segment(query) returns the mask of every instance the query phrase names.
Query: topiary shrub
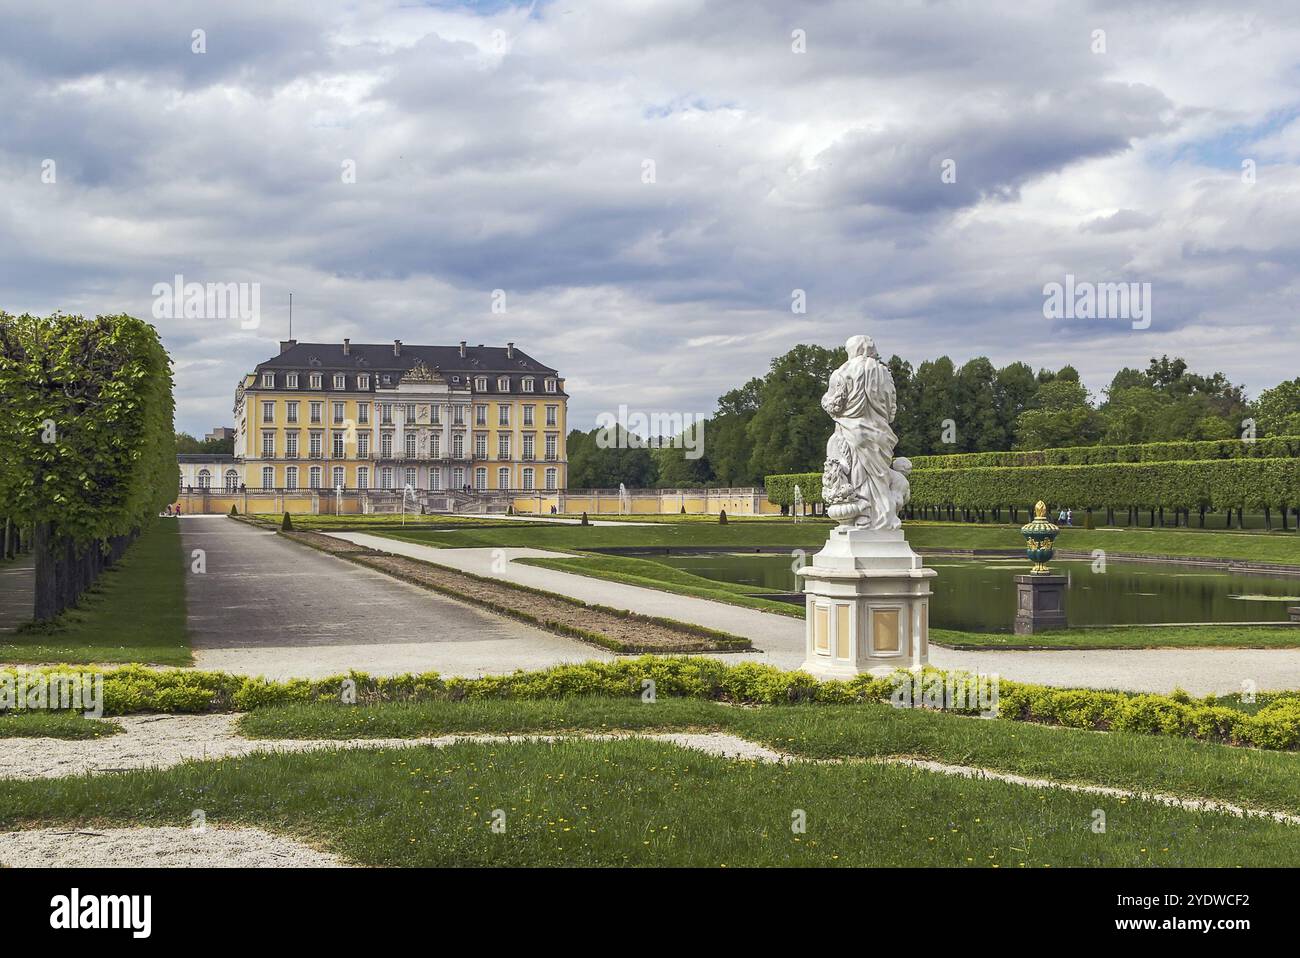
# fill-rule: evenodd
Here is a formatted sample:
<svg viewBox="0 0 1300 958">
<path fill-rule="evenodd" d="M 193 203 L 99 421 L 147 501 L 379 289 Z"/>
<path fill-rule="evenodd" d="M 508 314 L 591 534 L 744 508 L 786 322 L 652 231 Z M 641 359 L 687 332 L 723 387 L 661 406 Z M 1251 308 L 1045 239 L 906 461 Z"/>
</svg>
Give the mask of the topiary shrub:
<svg viewBox="0 0 1300 958">
<path fill-rule="evenodd" d="M 293 526 L 292 521 L 289 513 L 285 511 L 280 527 L 280 531 L 293 531 Z"/>
<path fill-rule="evenodd" d="M 236 505 L 232 504 L 229 514 L 231 516 L 238 516 L 239 514 L 238 510 Z"/>
<path fill-rule="evenodd" d="M 680 514 L 686 515 L 686 511 L 684 505 L 680 507 Z"/>
<path fill-rule="evenodd" d="M 581 520 L 580 525 L 585 526 L 589 526 L 590 524 L 588 517 L 585 511 L 581 515 Z"/>
<path fill-rule="evenodd" d="M 724 525 L 728 522 L 727 515 L 725 509 L 720 511 L 719 516 L 719 523 Z"/>
</svg>

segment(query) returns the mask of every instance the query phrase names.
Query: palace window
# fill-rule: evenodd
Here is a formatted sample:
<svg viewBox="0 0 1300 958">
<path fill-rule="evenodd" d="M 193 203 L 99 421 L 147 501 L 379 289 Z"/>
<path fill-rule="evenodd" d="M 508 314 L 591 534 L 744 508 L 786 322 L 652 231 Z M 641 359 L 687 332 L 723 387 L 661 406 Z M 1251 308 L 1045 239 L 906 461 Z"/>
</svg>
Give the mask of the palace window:
<svg viewBox="0 0 1300 958">
<path fill-rule="evenodd" d="M 485 426 L 487 423 L 487 405 L 477 405 L 475 408 L 475 424 L 479 426 Z"/>
<path fill-rule="evenodd" d="M 392 413 L 393 407 L 391 403 L 380 404 L 381 424 L 384 425 L 391 425 L 393 421 L 392 418 Z"/>
<path fill-rule="evenodd" d="M 290 490 L 296 490 L 298 486 L 298 467 L 294 466 L 290 466 L 286 468 L 286 488 Z"/>
<path fill-rule="evenodd" d="M 452 456 L 456 459 L 464 459 L 464 438 L 463 434 L 458 433 L 453 436 L 452 443 Z"/>
<path fill-rule="evenodd" d="M 532 434 L 527 434 L 522 437 L 523 446 L 522 449 L 522 458 L 526 461 L 530 461 L 534 459 L 534 452 L 535 438 Z"/>
<path fill-rule="evenodd" d="M 474 470 L 475 474 L 474 485 L 477 490 L 482 491 L 487 490 L 487 469 L 481 467 Z"/>
<path fill-rule="evenodd" d="M 286 458 L 295 459 L 298 457 L 298 431 L 290 431 L 286 433 Z"/>
<path fill-rule="evenodd" d="M 224 478 L 225 488 L 226 492 L 232 493 L 236 492 L 239 483 L 237 470 L 231 469 L 226 471 Z"/>
<path fill-rule="evenodd" d="M 309 437 L 309 452 L 310 458 L 320 458 L 322 454 L 322 438 L 323 434 L 319 431 L 311 431 Z"/>
<path fill-rule="evenodd" d="M 359 432 L 357 435 L 357 454 L 358 458 L 368 458 L 370 454 L 370 432 Z"/>
<path fill-rule="evenodd" d="M 272 401 L 266 401 L 262 403 L 262 419 L 263 423 L 274 423 L 274 411 L 275 403 Z"/>
<path fill-rule="evenodd" d="M 510 391 L 510 381 L 508 377 L 499 377 L 497 381 L 497 388 L 499 392 L 505 393 Z"/>
<path fill-rule="evenodd" d="M 361 374 L 357 376 L 357 388 L 363 390 L 369 390 L 370 378 L 368 374 Z"/>
<path fill-rule="evenodd" d="M 499 413 L 498 420 L 499 426 L 510 426 L 510 406 L 502 404 L 498 408 Z"/>
<path fill-rule="evenodd" d="M 435 432 L 431 435 L 430 450 L 431 459 L 436 459 L 440 458 L 440 434 Z"/>
<path fill-rule="evenodd" d="M 498 471 L 498 489 L 502 490 L 506 490 L 510 488 L 510 472 L 508 468 L 500 468 Z"/>
<path fill-rule="evenodd" d="M 295 401 L 291 401 L 286 404 L 286 419 L 289 424 L 296 424 L 299 420 L 299 402 Z"/>
<path fill-rule="evenodd" d="M 465 425 L 465 405 L 457 405 L 453 407 L 453 425 Z"/>
<path fill-rule="evenodd" d="M 391 458 L 393 454 L 393 433 L 384 431 L 381 435 L 381 458 Z"/>
<path fill-rule="evenodd" d="M 344 374 L 335 374 L 333 378 L 333 387 L 337 390 L 342 390 L 346 388 L 346 378 Z"/>
<path fill-rule="evenodd" d="M 429 479 L 429 489 L 433 491 L 438 491 L 441 487 L 441 475 L 439 470 L 434 469 L 430 470 Z"/>
<path fill-rule="evenodd" d="M 298 388 L 298 374 L 295 372 L 290 372 L 286 374 L 286 387 L 289 388 L 294 389 Z"/>
<path fill-rule="evenodd" d="M 341 432 L 334 432 L 332 435 L 332 458 L 340 459 L 345 457 L 345 450 L 344 445 L 345 437 L 345 433 Z"/>
<path fill-rule="evenodd" d="M 524 490 L 534 490 L 534 469 L 530 467 L 523 469 L 522 477 L 523 487 Z"/>
<path fill-rule="evenodd" d="M 474 456 L 478 459 L 485 459 L 487 456 L 487 438 L 486 434 L 475 434 L 475 443 Z"/>
<path fill-rule="evenodd" d="M 474 381 L 474 390 L 477 392 L 486 392 L 488 387 L 487 384 L 488 382 L 487 377 L 477 377 Z"/>
<path fill-rule="evenodd" d="M 274 488 L 274 471 L 273 467 L 268 466 L 262 468 L 262 489 L 269 490 Z"/>
<path fill-rule="evenodd" d="M 322 471 L 321 466 L 311 466 L 309 472 L 309 487 L 312 489 L 321 489 Z"/>
<path fill-rule="evenodd" d="M 345 402 L 332 402 L 333 423 L 343 423 L 345 416 Z"/>
<path fill-rule="evenodd" d="M 369 424 L 369 417 L 370 407 L 368 403 L 359 403 L 357 407 L 357 420 L 359 424 Z"/>
<path fill-rule="evenodd" d="M 522 381 L 522 391 L 526 393 L 530 393 L 534 392 L 535 381 L 533 377 L 525 377 Z"/>
<path fill-rule="evenodd" d="M 523 426 L 529 427 L 534 425 L 534 420 L 535 406 L 531 405 L 525 405 L 523 408 Z"/>
<path fill-rule="evenodd" d="M 440 412 L 441 407 L 437 404 L 431 405 L 431 424 L 438 425 L 441 423 Z"/>
<path fill-rule="evenodd" d="M 361 490 L 366 490 L 369 486 L 369 471 L 368 467 L 359 467 L 357 470 L 357 488 Z"/>
<path fill-rule="evenodd" d="M 274 457 L 275 453 L 275 431 L 264 431 L 262 434 L 262 456 L 265 458 Z"/>
<path fill-rule="evenodd" d="M 317 424 L 322 422 L 323 406 L 323 402 L 310 402 L 310 423 Z"/>
<path fill-rule="evenodd" d="M 345 486 L 345 472 L 344 467 L 339 466 L 332 469 L 332 484 L 333 488 L 337 489 Z"/>
<path fill-rule="evenodd" d="M 381 469 L 380 474 L 381 488 L 386 489 L 392 489 L 393 485 L 393 472 L 392 467 L 385 466 Z"/>
<path fill-rule="evenodd" d="M 405 469 L 405 481 L 404 488 L 408 485 L 413 491 L 416 487 L 417 481 L 417 470 L 413 467 L 409 467 Z"/>
<path fill-rule="evenodd" d="M 545 480 L 545 488 L 548 490 L 552 490 L 556 489 L 557 475 L 557 471 L 554 467 L 546 469 Z"/>
<path fill-rule="evenodd" d="M 453 468 L 452 478 L 455 489 L 459 491 L 464 485 L 464 469 L 460 467 Z"/>
<path fill-rule="evenodd" d="M 404 436 L 404 446 L 406 458 L 416 458 L 416 433 L 407 431 Z"/>
<path fill-rule="evenodd" d="M 555 379 L 549 378 L 545 380 L 545 391 L 549 393 L 553 393 L 557 392 L 557 382 Z"/>
<path fill-rule="evenodd" d="M 547 435 L 545 442 L 545 455 L 547 460 L 555 460 L 557 457 L 557 437 L 554 435 Z"/>
<path fill-rule="evenodd" d="M 311 373 L 309 376 L 309 384 L 311 389 L 318 390 L 322 388 L 322 377 L 320 373 Z"/>
<path fill-rule="evenodd" d="M 497 458 L 500 460 L 508 460 L 510 457 L 510 434 L 503 434 L 498 436 L 498 454 Z"/>
<path fill-rule="evenodd" d="M 416 404 L 412 403 L 407 403 L 405 406 L 405 410 L 404 423 L 415 423 L 417 418 L 416 409 Z"/>
<path fill-rule="evenodd" d="M 208 489 L 211 484 L 211 473 L 206 469 L 201 469 L 198 474 L 198 484 L 200 489 Z"/>
<path fill-rule="evenodd" d="M 264 372 L 262 375 L 262 388 L 274 388 L 275 384 L 275 374 L 272 372 Z"/>
<path fill-rule="evenodd" d="M 546 426 L 556 426 L 558 423 L 558 407 L 553 405 L 548 405 L 546 408 Z"/>
</svg>

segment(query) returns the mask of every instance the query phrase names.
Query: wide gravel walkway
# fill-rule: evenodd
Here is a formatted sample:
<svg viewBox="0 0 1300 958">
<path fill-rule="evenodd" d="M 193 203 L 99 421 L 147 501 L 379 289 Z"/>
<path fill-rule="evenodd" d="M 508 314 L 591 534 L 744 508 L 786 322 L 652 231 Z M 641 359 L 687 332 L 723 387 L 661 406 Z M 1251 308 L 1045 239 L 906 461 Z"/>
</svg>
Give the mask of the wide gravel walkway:
<svg viewBox="0 0 1300 958">
<path fill-rule="evenodd" d="M 180 518 L 186 559 L 196 548 L 206 552 L 206 573 L 187 575 L 188 622 L 197 667 L 274 678 L 329 676 L 354 669 L 374 674 L 437 671 L 445 675 L 472 676 L 611 657 L 599 649 L 466 604 L 280 538 L 277 534 L 220 516 Z"/>
<path fill-rule="evenodd" d="M 1195 695 L 1237 692 L 1249 681 L 1259 690 L 1300 689 L 1300 649 L 1160 649 L 1138 650 L 974 651 L 931 647 L 931 663 L 940 668 L 957 668 L 1000 675 L 1005 678 L 1057 686 L 1125 689 L 1148 692 L 1168 692 L 1179 687 Z M 440 548 L 364 533 L 340 532 L 331 534 L 371 548 L 431 561 L 479 575 L 492 576 L 617 608 L 686 621 L 748 637 L 759 652 L 725 655 L 726 661 L 759 660 L 787 669 L 799 668 L 803 660 L 803 621 L 753 609 L 512 562 L 521 557 L 565 558 L 562 554 L 529 548 Z"/>
</svg>

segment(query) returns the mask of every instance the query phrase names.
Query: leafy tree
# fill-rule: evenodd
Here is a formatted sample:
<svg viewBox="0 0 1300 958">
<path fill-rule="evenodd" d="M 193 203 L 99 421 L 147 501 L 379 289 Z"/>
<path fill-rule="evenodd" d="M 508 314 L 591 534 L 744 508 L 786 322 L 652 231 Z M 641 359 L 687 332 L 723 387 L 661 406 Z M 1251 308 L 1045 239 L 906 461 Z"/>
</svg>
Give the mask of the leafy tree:
<svg viewBox="0 0 1300 958">
<path fill-rule="evenodd" d="M 760 405 L 763 380 L 753 377 L 743 386 L 730 391 L 719 398 L 717 412 L 706 424 L 704 441 L 714 480 L 724 486 L 751 486 L 762 482 L 763 471 L 755 468 L 748 433 L 748 427 Z"/>
<path fill-rule="evenodd" d="M 1063 377 L 1057 374 L 1039 387 L 1035 400 L 1037 406 L 1022 413 L 1016 423 L 1016 449 L 1036 449 L 1069 446 L 1089 445 L 1097 442 L 1102 430 L 1102 421 L 1088 401 L 1087 392 L 1078 381 Z"/>
<path fill-rule="evenodd" d="M 1256 417 L 1258 426 L 1263 435 L 1275 436 L 1282 435 L 1300 435 L 1300 377 L 1262 391 L 1256 404 L 1257 413 Z"/>
<path fill-rule="evenodd" d="M 608 448 L 602 448 L 597 441 L 603 430 L 594 429 L 586 433 L 576 430 L 570 432 L 567 439 L 567 448 L 569 460 L 569 486 L 575 488 L 614 488 L 621 483 L 630 488 L 643 488 L 653 486 L 656 478 L 656 464 L 643 438 L 624 431 L 621 426 L 615 425 Z"/>
<path fill-rule="evenodd" d="M 844 347 L 831 349 L 810 345 L 800 345 L 773 361 L 760 393 L 760 403 L 746 430 L 751 447 L 751 467 L 756 473 L 801 471 L 821 467 L 825 457 L 826 440 L 830 432 L 828 418 L 819 403 L 831 373 L 848 358 Z"/>
</svg>

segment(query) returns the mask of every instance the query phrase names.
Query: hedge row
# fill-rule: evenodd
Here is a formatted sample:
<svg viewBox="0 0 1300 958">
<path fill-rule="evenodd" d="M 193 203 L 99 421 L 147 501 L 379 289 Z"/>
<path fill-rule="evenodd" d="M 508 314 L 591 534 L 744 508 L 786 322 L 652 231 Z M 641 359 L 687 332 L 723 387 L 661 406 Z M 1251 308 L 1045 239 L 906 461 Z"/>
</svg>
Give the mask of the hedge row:
<svg viewBox="0 0 1300 958">
<path fill-rule="evenodd" d="M 1233 440 L 1192 441 L 1053 448 L 1029 451 L 1002 451 L 913 457 L 911 461 L 915 469 L 969 468 L 976 467 L 1020 467 L 1050 465 L 1081 465 L 1198 460 L 1223 460 L 1243 458 L 1300 458 L 1300 436 L 1264 437 L 1253 441 Z"/>
<path fill-rule="evenodd" d="M 383 701 L 564 699 L 588 696 L 640 697 L 645 679 L 654 680 L 656 695 L 752 704 L 889 702 L 897 687 L 893 679 L 863 675 L 848 681 L 819 681 L 801 671 L 786 672 L 760 663 L 726 664 L 715 659 L 646 656 L 641 658 L 558 666 L 544 671 L 475 678 L 443 678 L 435 672 L 386 678 L 354 673 L 318 680 L 273 681 L 212 672 L 149 669 L 139 665 L 103 671 L 105 713 L 231 711 L 297 703 L 341 701 L 346 682 L 353 683 L 357 704 Z M 1096 730 L 1179 737 L 1275 750 L 1300 749 L 1300 695 L 1293 693 L 1260 693 L 1255 714 L 1224 706 L 1213 695 L 1197 701 L 1180 691 L 1170 695 L 1129 695 L 1117 692 L 1052 688 L 1003 680 L 998 684 L 1000 718 Z M 29 674 L 85 674 L 89 670 L 64 666 L 32 670 Z M 0 669 L 0 684 L 13 684 L 18 672 Z M 944 672 L 929 671 L 927 680 L 944 679 Z M 954 710 L 972 714 L 979 706 Z"/>
<path fill-rule="evenodd" d="M 1014 505 L 1025 506 L 1041 499 L 1052 505 L 1068 505 L 1074 508 L 1161 508 L 1252 509 L 1300 506 L 1300 460 L 1273 458 L 1066 466 L 1043 466 L 1038 468 L 996 467 L 915 470 L 911 475 L 911 506 L 915 508 L 952 506 L 967 509 L 988 509 Z M 820 501 L 820 473 L 768 476 L 766 483 L 770 501 L 788 506 L 797 483 L 806 502 Z"/>
</svg>

